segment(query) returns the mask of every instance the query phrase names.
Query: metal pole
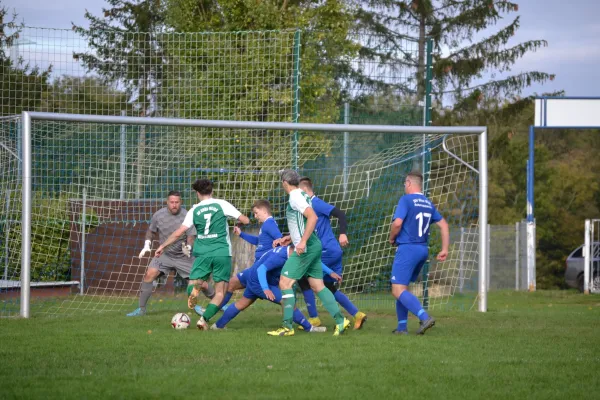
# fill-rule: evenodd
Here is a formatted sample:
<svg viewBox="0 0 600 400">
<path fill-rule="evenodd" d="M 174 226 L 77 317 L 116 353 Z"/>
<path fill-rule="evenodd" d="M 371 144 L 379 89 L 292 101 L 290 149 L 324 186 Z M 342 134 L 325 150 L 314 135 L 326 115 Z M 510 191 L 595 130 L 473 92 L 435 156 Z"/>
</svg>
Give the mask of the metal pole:
<svg viewBox="0 0 600 400">
<path fill-rule="evenodd" d="M 31 273 L 30 269 L 31 265 L 31 196 L 32 187 L 31 170 L 32 166 L 31 137 L 31 120 L 29 112 L 22 112 L 22 158 L 23 165 L 22 174 L 22 232 L 22 247 L 21 270 L 21 295 L 20 314 L 22 318 L 30 318 L 30 283 Z"/>
<path fill-rule="evenodd" d="M 8 281 L 8 277 L 9 255 L 9 246 L 10 220 L 9 216 L 10 210 L 10 196 L 11 190 L 7 190 L 6 195 L 6 206 L 5 229 L 5 251 L 4 270 L 3 279 Z"/>
<path fill-rule="evenodd" d="M 301 36 L 300 30 L 296 30 L 294 34 L 293 53 L 294 51 L 293 60 L 293 83 L 292 100 L 292 123 L 299 123 L 300 107 L 300 88 L 299 84 L 300 76 L 300 58 Z M 292 149 L 292 168 L 297 171 L 299 164 L 299 132 L 294 130 Z"/>
<path fill-rule="evenodd" d="M 84 186 L 83 190 L 82 201 L 82 220 L 81 224 L 82 240 L 81 246 L 80 279 L 80 295 L 84 295 L 85 270 L 85 263 L 86 241 L 86 206 L 87 194 L 87 190 Z"/>
<path fill-rule="evenodd" d="M 591 234 L 590 220 L 586 218 L 585 223 L 584 250 L 584 283 L 583 290 L 584 294 L 589 294 L 589 284 L 591 268 L 590 269 L 591 259 L 591 242 L 590 238 Z"/>
<path fill-rule="evenodd" d="M 120 196 L 120 200 L 125 200 L 126 176 L 126 126 L 121 124 L 120 135 Z M 127 111 L 123 110 L 121 112 L 121 116 L 125 116 Z"/>
<path fill-rule="evenodd" d="M 479 186 L 480 190 L 479 205 L 479 290 L 479 312 L 487 312 L 487 289 L 486 285 L 487 279 L 487 271 L 485 267 L 487 258 L 487 237 L 488 211 L 488 176 L 487 153 L 487 129 L 480 133 L 479 142 Z"/>
<path fill-rule="evenodd" d="M 348 167 L 349 145 L 349 132 L 344 132 L 344 143 L 343 166 L 343 182 L 344 200 L 347 196 L 348 176 Z M 348 125 L 350 121 L 350 117 L 349 113 L 350 113 L 349 103 L 347 101 L 344 105 L 344 124 Z"/>
<path fill-rule="evenodd" d="M 461 235 L 459 247 L 460 256 L 459 260 L 459 292 L 463 294 L 464 280 L 464 241 L 465 231 L 464 227 L 460 227 L 461 233 Z"/>
<path fill-rule="evenodd" d="M 528 280 L 527 285 L 529 291 L 536 291 L 535 271 L 536 267 L 535 250 L 535 244 L 536 240 L 535 231 L 534 204 L 534 127 L 530 125 L 529 132 L 529 156 L 528 163 L 527 210 L 527 276 Z"/>
<path fill-rule="evenodd" d="M 515 277 L 515 290 L 518 291 L 519 289 L 519 264 L 520 260 L 519 241 L 519 229 L 520 225 L 518 221 L 515 224 Z"/>
<path fill-rule="evenodd" d="M 487 270 L 487 279 L 486 286 L 487 284 L 487 289 L 489 292 L 490 285 L 491 265 L 490 254 L 491 254 L 490 250 L 491 244 L 491 228 L 489 224 L 487 226 L 487 262 L 486 266 Z"/>
</svg>

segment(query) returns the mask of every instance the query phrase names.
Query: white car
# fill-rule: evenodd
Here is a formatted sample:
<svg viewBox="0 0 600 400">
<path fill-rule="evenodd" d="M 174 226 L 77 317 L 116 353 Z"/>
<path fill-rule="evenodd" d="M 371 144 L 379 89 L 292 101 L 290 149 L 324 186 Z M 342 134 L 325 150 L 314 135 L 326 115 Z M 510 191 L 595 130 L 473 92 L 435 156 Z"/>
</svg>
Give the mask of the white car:
<svg viewBox="0 0 600 400">
<path fill-rule="evenodd" d="M 581 245 L 569 255 L 566 261 L 565 280 L 569 287 L 577 288 L 579 291 L 583 292 L 584 288 L 584 268 L 583 245 Z M 600 291 L 600 242 L 595 242 L 593 245 L 594 256 L 592 261 L 593 269 L 593 288 L 590 288 L 592 292 Z"/>
</svg>

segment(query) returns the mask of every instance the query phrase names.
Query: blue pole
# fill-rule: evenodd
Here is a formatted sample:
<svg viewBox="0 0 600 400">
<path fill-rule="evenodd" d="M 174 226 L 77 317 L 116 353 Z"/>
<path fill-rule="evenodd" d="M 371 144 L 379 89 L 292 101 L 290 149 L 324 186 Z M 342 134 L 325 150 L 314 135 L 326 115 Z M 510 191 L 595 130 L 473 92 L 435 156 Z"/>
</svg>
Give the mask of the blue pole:
<svg viewBox="0 0 600 400">
<path fill-rule="evenodd" d="M 527 197 L 527 222 L 532 223 L 534 220 L 534 126 L 529 126 L 529 146 L 528 169 L 527 174 L 528 178 Z"/>
</svg>

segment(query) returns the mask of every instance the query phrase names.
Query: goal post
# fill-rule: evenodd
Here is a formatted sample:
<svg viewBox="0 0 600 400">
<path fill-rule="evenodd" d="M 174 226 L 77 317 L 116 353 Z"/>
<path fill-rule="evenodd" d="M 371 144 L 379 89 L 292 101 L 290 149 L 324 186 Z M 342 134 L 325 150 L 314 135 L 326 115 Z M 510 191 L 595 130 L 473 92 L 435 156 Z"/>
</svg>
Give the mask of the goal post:
<svg viewBox="0 0 600 400">
<path fill-rule="evenodd" d="M 114 311 L 135 303 L 144 265 L 143 261 L 122 261 L 124 257 L 133 260 L 127 231 L 139 238 L 140 228 L 158 208 L 169 190 L 185 188 L 184 205 L 189 209 L 195 200 L 189 186 L 197 177 L 208 177 L 216 181 L 215 196 L 230 201 L 247 215 L 253 201 L 265 197 L 272 202 L 275 216 L 284 229 L 282 215 L 285 201 L 277 171 L 297 165 L 300 173 L 313 177 L 317 194 L 346 212 L 349 218 L 350 249 L 345 252 L 343 290 L 358 302 L 371 300 L 375 293 L 386 293 L 389 299 L 389 273 L 394 251 L 386 239 L 395 205 L 403 192 L 402 179 L 410 170 L 421 168 L 423 160 L 427 160 L 427 193 L 457 232 L 462 232 L 463 240 L 452 238 L 450 257 L 430 270 L 427 277 L 431 307 L 442 306 L 472 282 L 478 310 L 487 311 L 487 132 L 485 127 L 441 127 L 229 121 L 87 115 L 23 112 L 22 117 L 22 177 L 20 287 L 20 316 L 30 317 L 32 266 L 36 265 L 36 254 L 46 250 L 37 241 L 56 243 L 55 232 L 63 228 L 70 240 L 70 270 L 68 278 L 81 280 L 79 293 L 53 303 L 52 309 Z M 98 277 L 92 276 L 93 266 L 103 258 L 110 258 L 111 270 L 98 272 Z M 430 258 L 439 250 L 439 238 L 433 230 Z M 143 138 L 136 146 L 123 139 L 124 128 L 136 139 Z M 247 254 L 238 264 L 248 267 L 253 254 Z M 52 220 L 52 228 L 36 226 L 40 220 Z M 51 213 L 59 207 L 64 216 L 56 219 Z M 125 153 L 121 147 L 124 141 L 130 146 Z M 86 152 L 80 151 L 85 140 Z M 434 284 L 438 294 L 431 294 Z"/>
</svg>

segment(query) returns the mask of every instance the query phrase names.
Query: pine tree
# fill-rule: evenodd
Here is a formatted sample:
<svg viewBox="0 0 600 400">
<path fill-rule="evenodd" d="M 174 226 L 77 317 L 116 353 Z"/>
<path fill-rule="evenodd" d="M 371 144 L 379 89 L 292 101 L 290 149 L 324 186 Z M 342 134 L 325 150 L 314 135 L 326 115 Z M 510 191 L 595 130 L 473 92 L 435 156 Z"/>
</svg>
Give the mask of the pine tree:
<svg viewBox="0 0 600 400">
<path fill-rule="evenodd" d="M 553 75 L 538 71 L 523 72 L 500 79 L 496 79 L 496 74 L 509 71 L 516 61 L 528 52 L 535 51 L 547 45 L 546 40 L 531 40 L 509 46 L 509 41 L 520 26 L 520 16 L 515 16 L 509 24 L 501 27 L 494 33 L 483 38 L 479 37 L 483 32 L 500 23 L 504 17 L 518 12 L 518 5 L 509 1 L 494 0 L 367 0 L 357 14 L 358 28 L 363 31 L 377 33 L 388 43 L 392 45 L 402 38 L 409 37 L 418 42 L 418 56 L 414 63 L 417 71 L 418 97 L 422 98 L 425 89 L 424 82 L 426 63 L 426 40 L 431 37 L 434 46 L 433 75 L 433 92 L 439 98 L 449 92 L 455 93 L 458 100 L 473 95 L 473 91 L 477 89 L 475 97 L 481 99 L 483 95 L 492 96 L 506 96 L 517 93 L 534 82 L 540 83 L 554 79 Z M 474 82 L 489 73 L 491 78 L 486 82 L 473 86 Z"/>
</svg>

